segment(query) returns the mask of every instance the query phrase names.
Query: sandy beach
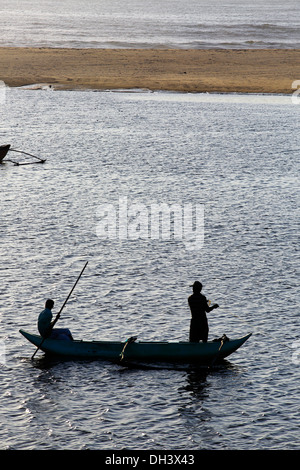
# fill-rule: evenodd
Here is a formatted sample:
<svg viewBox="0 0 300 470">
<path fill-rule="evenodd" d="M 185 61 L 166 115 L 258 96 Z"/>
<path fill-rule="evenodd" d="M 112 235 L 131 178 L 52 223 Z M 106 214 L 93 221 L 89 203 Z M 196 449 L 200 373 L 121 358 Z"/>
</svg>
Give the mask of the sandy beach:
<svg viewBox="0 0 300 470">
<path fill-rule="evenodd" d="M 229 92 L 252 93 L 293 93 L 292 82 L 300 79 L 300 50 L 265 49 L 261 50 L 219 50 L 143 49 L 77 49 L 25 48 L 3 47 L 0 51 L 0 77 L 8 86 L 13 87 L 44 83 L 52 85 L 57 88 L 70 89 L 126 89 L 137 88 L 186 92 Z"/>
</svg>

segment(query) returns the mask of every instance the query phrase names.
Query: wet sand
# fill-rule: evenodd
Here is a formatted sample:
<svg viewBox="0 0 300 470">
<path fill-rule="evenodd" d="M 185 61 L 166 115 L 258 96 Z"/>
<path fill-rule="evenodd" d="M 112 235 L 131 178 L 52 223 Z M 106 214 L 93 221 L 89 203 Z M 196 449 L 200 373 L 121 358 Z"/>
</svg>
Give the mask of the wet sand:
<svg viewBox="0 0 300 470">
<path fill-rule="evenodd" d="M 252 93 L 293 93 L 292 82 L 300 79 L 300 50 L 206 50 L 156 49 L 79 49 L 21 48 L 2 47 L 0 51 L 0 77 L 8 86 L 13 87 L 44 83 L 52 85 L 56 88 L 71 89 L 127 89 L 138 88 L 154 90 L 164 90 L 186 92 L 229 92 Z"/>
</svg>

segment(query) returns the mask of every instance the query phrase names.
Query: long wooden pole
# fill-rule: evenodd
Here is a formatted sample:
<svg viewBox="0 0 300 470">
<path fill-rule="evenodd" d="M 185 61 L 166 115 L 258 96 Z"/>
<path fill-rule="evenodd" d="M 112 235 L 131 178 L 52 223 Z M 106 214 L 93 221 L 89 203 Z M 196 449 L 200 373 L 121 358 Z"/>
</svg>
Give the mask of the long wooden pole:
<svg viewBox="0 0 300 470">
<path fill-rule="evenodd" d="M 60 316 L 62 311 L 70 297 L 78 282 L 86 267 L 88 263 L 89 262 L 86 262 L 81 272 L 71 290 L 66 299 L 59 312 L 56 316 L 55 320 L 53 321 L 51 329 L 52 329 L 58 320 Z M 40 349 L 42 345 L 46 338 L 43 338 L 40 344 L 37 348 L 33 355 L 32 355 L 31 359 L 33 359 L 38 350 Z"/>
</svg>

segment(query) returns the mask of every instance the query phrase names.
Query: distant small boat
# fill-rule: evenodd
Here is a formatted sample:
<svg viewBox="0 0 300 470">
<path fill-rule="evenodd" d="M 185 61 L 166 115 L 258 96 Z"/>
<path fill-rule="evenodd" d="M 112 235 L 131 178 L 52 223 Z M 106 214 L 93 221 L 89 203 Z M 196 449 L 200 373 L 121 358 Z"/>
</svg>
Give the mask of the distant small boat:
<svg viewBox="0 0 300 470">
<path fill-rule="evenodd" d="M 29 333 L 21 329 L 20 332 L 25 338 L 48 355 L 53 356 L 60 356 L 66 358 L 87 358 L 107 360 L 113 362 L 120 362 L 122 359 L 124 362 L 161 363 L 183 363 L 210 364 L 215 363 L 231 354 L 244 344 L 247 339 L 251 336 L 251 333 L 239 339 L 231 340 L 221 338 L 217 340 L 205 343 L 179 342 L 135 342 L 136 338 L 131 338 L 125 342 L 111 341 L 94 341 L 47 339 L 43 340 L 41 336 Z"/>
<path fill-rule="evenodd" d="M 10 144 L 6 145 L 1 145 L 0 148 L 0 164 L 4 158 L 9 150 L 10 148 Z"/>
<path fill-rule="evenodd" d="M 39 161 L 31 162 L 24 162 L 22 163 L 11 160 L 7 160 L 17 166 L 24 165 L 29 165 L 35 163 L 42 163 L 46 162 L 46 160 L 32 154 L 25 152 L 21 150 L 13 149 L 10 144 L 6 145 L 1 145 L 0 148 L 0 163 L 1 163 L 8 152 L 10 149 L 10 151 L 19 153 L 30 156 L 38 160 Z"/>
</svg>

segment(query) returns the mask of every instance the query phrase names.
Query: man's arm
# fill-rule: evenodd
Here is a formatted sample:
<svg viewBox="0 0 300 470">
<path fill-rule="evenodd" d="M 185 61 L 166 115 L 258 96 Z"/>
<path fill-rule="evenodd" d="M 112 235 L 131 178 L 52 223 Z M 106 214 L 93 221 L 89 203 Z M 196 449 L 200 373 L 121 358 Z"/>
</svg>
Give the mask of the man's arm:
<svg viewBox="0 0 300 470">
<path fill-rule="evenodd" d="M 207 305 L 206 312 L 210 312 L 215 309 L 219 307 L 219 305 L 217 304 L 215 304 L 210 307 L 209 307 L 208 303 Z"/>
</svg>

